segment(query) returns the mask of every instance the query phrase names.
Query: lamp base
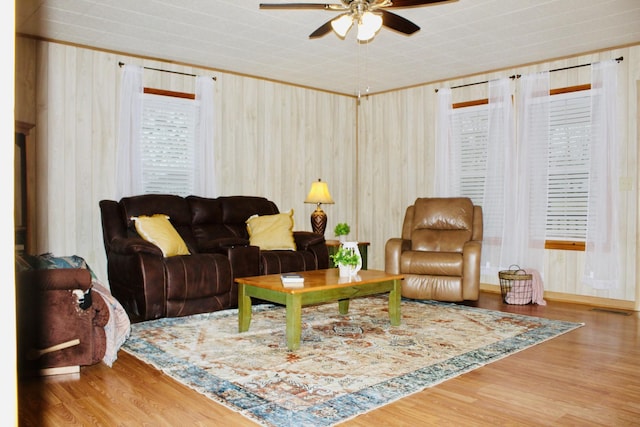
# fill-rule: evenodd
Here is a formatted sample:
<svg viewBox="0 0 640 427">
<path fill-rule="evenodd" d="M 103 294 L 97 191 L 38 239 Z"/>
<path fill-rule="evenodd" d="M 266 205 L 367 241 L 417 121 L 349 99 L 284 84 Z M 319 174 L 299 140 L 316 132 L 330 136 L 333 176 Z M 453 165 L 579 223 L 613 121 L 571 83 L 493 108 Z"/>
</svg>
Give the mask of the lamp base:
<svg viewBox="0 0 640 427">
<path fill-rule="evenodd" d="M 311 224 L 313 232 L 324 235 L 326 227 L 327 221 L 327 216 L 323 210 L 318 205 L 315 211 L 311 215 Z"/>
</svg>

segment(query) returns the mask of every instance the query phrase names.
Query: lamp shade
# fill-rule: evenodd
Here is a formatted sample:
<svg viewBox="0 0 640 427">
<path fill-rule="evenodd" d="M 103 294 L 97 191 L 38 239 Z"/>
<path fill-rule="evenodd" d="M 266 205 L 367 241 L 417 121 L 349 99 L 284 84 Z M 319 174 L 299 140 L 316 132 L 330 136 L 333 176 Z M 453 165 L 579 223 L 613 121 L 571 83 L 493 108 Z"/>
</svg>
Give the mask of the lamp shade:
<svg viewBox="0 0 640 427">
<path fill-rule="evenodd" d="M 326 182 L 322 182 L 319 178 L 318 181 L 312 183 L 311 188 L 304 202 L 306 203 L 325 204 L 335 204 L 329 192 L 328 187 Z"/>
<path fill-rule="evenodd" d="M 336 34 L 342 38 L 344 38 L 349 30 L 353 24 L 353 17 L 349 14 L 344 14 L 330 22 L 333 30 Z"/>
<path fill-rule="evenodd" d="M 360 41 L 367 41 L 373 38 L 382 26 L 383 20 L 381 16 L 370 12 L 365 12 L 362 16 L 358 24 L 358 30 L 357 39 Z"/>
</svg>

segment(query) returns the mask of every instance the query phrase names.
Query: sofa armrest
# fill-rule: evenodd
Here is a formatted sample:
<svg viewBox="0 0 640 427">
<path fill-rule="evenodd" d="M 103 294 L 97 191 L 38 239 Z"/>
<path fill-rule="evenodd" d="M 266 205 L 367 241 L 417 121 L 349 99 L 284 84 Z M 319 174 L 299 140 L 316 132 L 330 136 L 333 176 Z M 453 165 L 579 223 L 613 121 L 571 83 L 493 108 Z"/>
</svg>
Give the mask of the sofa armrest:
<svg viewBox="0 0 640 427">
<path fill-rule="evenodd" d="M 300 250 L 308 250 L 312 246 L 320 244 L 325 244 L 325 239 L 324 235 L 316 233 L 305 231 L 294 231 L 293 234 L 297 249 Z"/>
<path fill-rule="evenodd" d="M 324 269 L 329 268 L 329 254 L 324 235 L 306 231 L 294 231 L 293 235 L 296 245 L 297 251 L 307 251 L 312 253 L 315 258 L 316 266 L 317 269 Z"/>
<path fill-rule="evenodd" d="M 111 241 L 110 248 L 113 253 L 121 254 L 124 255 L 140 253 L 145 253 L 158 256 L 163 257 L 162 250 L 157 246 L 139 237 L 134 237 L 130 238 L 116 238 Z"/>
<path fill-rule="evenodd" d="M 201 253 L 212 253 L 225 255 L 228 259 L 231 265 L 232 274 L 233 278 L 242 277 L 256 276 L 260 274 L 260 247 L 250 245 L 249 240 L 241 237 L 228 237 L 226 238 L 220 238 L 200 243 L 198 248 Z"/>
<path fill-rule="evenodd" d="M 220 238 L 211 240 L 204 242 L 199 243 L 198 251 L 206 253 L 219 253 L 226 254 L 228 249 L 238 247 L 245 247 L 250 245 L 249 240 L 244 238 L 238 237 L 230 237 L 226 238 Z"/>
<path fill-rule="evenodd" d="M 260 275 L 260 248 L 256 246 L 247 245 L 245 246 L 237 246 L 227 247 L 225 253 L 231 265 L 232 274 L 233 278 L 255 276 Z"/>
</svg>

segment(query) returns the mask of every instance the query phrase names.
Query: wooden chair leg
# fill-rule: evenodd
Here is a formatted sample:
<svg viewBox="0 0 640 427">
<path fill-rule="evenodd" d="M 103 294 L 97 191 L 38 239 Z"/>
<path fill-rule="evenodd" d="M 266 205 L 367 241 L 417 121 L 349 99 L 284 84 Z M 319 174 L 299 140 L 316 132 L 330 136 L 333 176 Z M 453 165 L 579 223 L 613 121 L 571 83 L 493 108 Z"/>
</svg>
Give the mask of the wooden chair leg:
<svg viewBox="0 0 640 427">
<path fill-rule="evenodd" d="M 43 355 L 52 352 L 57 351 L 81 344 L 79 339 L 74 339 L 42 349 L 30 349 L 27 353 L 27 360 L 33 360 L 37 359 Z"/>
<path fill-rule="evenodd" d="M 80 365 L 75 365 L 73 366 L 60 367 L 48 368 L 43 368 L 38 371 L 39 375 L 44 376 L 55 375 L 80 373 Z"/>
<path fill-rule="evenodd" d="M 26 356 L 28 360 L 35 360 L 45 354 L 75 346 L 80 344 L 80 339 L 74 339 L 42 349 L 31 349 L 28 351 Z M 79 365 L 72 365 L 74 366 L 69 366 L 46 368 L 41 369 L 37 372 L 42 376 L 66 374 L 79 373 L 80 369 Z"/>
</svg>

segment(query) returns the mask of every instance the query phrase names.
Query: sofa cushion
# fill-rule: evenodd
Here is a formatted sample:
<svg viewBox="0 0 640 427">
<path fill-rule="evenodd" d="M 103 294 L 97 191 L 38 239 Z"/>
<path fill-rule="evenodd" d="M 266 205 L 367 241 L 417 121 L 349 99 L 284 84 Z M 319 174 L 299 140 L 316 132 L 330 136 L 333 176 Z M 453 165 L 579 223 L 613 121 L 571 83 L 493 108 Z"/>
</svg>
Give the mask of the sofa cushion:
<svg viewBox="0 0 640 427">
<path fill-rule="evenodd" d="M 293 215 L 294 212 L 292 208 L 288 213 L 283 213 L 271 215 L 252 215 L 246 222 L 249 235 L 250 245 L 259 246 L 261 250 L 297 250 L 293 236 L 293 228 L 294 224 Z"/>
<path fill-rule="evenodd" d="M 215 240 L 231 238 L 246 238 L 248 245 L 248 237 L 244 226 L 239 234 L 235 232 L 233 228 L 228 226 L 223 222 L 222 213 L 222 203 L 217 199 L 206 198 L 197 196 L 188 196 L 186 199 L 191 210 L 192 220 L 192 234 L 196 240 L 199 252 L 206 252 L 210 251 L 211 241 Z M 216 246 L 221 245 L 217 242 Z"/>
<path fill-rule="evenodd" d="M 165 257 L 169 257 L 179 255 L 191 255 L 184 241 L 170 222 L 168 216 L 163 214 L 155 214 L 151 216 L 142 216 L 130 218 L 134 221 L 136 230 L 141 237 L 159 247 Z"/>
<path fill-rule="evenodd" d="M 232 232 L 235 236 L 240 237 L 249 238 L 246 221 L 253 215 L 271 215 L 280 213 L 277 207 L 274 203 L 263 197 L 247 196 L 226 196 L 217 198 L 222 206 L 222 222 L 226 228 Z"/>
<path fill-rule="evenodd" d="M 188 247 L 190 252 L 197 252 L 197 244 L 192 234 L 192 221 L 190 207 L 185 198 L 176 195 L 154 194 L 147 194 L 122 198 L 120 202 L 120 209 L 122 218 L 126 223 L 126 230 L 128 237 L 135 237 L 138 235 L 131 217 L 150 216 L 156 214 L 163 214 L 169 216 L 173 226 L 180 235 Z"/>
<path fill-rule="evenodd" d="M 400 257 L 400 274 L 411 274 L 441 276 L 463 276 L 463 254 L 455 252 L 438 252 L 416 251 L 404 251 Z"/>
</svg>

